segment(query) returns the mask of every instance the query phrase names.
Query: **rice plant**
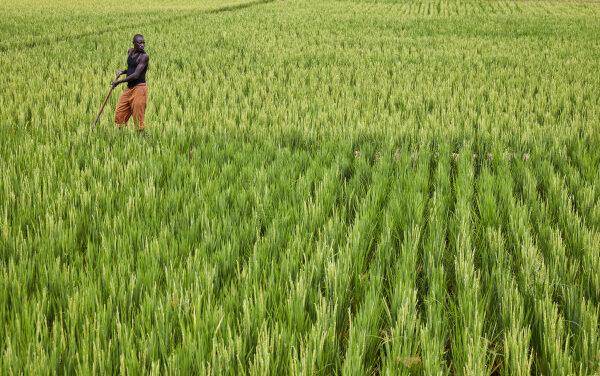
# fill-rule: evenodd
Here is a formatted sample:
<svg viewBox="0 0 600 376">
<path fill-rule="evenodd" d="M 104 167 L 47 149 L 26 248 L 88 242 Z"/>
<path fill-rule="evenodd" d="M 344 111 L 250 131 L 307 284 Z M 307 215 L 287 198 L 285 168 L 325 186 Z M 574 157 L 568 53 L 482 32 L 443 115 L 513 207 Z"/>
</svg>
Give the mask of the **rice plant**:
<svg viewBox="0 0 600 376">
<path fill-rule="evenodd" d="M 0 374 L 207 374 L 400 375 L 499 374 L 592 375 L 600 372 L 600 225 L 599 72 L 598 46 L 600 7 L 595 2 L 330 0 L 187 0 L 147 1 L 133 8 L 121 1 L 1 0 L 0 9 L 0 229 Z M 145 35 L 151 60 L 147 76 L 149 92 L 145 139 L 128 127 L 119 133 L 112 122 L 120 88 L 116 89 L 92 134 L 89 129 L 117 69 L 122 69 L 134 33 Z"/>
</svg>

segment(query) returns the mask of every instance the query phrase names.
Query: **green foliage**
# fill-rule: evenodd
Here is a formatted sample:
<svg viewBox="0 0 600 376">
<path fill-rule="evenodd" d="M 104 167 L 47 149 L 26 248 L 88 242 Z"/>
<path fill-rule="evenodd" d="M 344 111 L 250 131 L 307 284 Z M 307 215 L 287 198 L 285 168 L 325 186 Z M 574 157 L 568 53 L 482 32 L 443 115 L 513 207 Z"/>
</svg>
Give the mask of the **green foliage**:
<svg viewBox="0 0 600 376">
<path fill-rule="evenodd" d="M 94 3 L 62 0 L 0 1 L 0 140 L 0 374 L 122 374 L 301 375 L 597 374 L 600 370 L 600 191 L 598 118 L 600 7 L 592 2 L 471 1 L 151 0 L 135 7 L 113 0 Z M 149 94 L 145 139 L 128 128 L 119 133 L 113 126 L 113 111 L 122 88 L 116 89 L 92 135 L 89 129 L 116 70 L 123 68 L 133 34 L 144 33 L 151 61 L 147 75 Z"/>
</svg>

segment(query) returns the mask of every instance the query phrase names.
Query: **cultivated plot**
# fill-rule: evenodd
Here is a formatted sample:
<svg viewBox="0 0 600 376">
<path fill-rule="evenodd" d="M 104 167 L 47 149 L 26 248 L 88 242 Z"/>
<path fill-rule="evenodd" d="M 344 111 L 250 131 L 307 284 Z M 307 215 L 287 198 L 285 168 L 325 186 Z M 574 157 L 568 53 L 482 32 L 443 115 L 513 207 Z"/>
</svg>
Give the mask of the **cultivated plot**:
<svg viewBox="0 0 600 376">
<path fill-rule="evenodd" d="M 599 98 L 600 5 L 590 2 L 484 1 L 314 1 L 232 2 L 177 0 L 150 2 L 135 10 L 121 3 L 1 1 L 0 47 L 0 170 L 0 321 L 0 368 L 8 374 L 138 373 L 171 374 L 546 374 L 593 374 L 599 372 L 600 235 Z M 145 35 L 151 60 L 147 75 L 149 94 L 145 140 L 129 129 L 117 133 L 113 123 L 114 93 L 93 134 L 88 131 L 116 70 L 123 68 L 133 33 Z"/>
</svg>

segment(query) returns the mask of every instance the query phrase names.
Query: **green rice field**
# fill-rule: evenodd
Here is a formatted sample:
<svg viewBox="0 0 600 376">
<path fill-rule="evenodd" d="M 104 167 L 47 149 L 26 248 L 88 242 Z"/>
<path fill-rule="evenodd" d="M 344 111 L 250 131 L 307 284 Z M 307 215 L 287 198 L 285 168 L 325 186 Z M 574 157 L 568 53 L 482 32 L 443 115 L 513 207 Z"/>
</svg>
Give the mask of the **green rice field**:
<svg viewBox="0 0 600 376">
<path fill-rule="evenodd" d="M 600 375 L 600 5 L 597 1 L 553 0 L 163 0 L 141 2 L 64 0 L 0 0 L 0 375 Z M 93 132 L 89 131 L 118 68 L 123 69 L 135 33 L 143 33 L 150 62 L 146 76 L 149 94 L 145 138 L 138 135 L 132 123 L 121 132 L 114 127 L 114 108 L 125 85 L 116 87 Z"/>
</svg>

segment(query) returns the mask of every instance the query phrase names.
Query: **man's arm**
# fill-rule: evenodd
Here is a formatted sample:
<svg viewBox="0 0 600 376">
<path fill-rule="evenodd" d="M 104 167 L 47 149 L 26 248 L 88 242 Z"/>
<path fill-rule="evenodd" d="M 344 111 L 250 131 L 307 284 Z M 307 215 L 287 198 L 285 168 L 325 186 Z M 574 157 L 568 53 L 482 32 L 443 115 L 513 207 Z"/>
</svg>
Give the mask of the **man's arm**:
<svg viewBox="0 0 600 376">
<path fill-rule="evenodd" d="M 140 76 L 143 70 L 147 67 L 149 60 L 149 55 L 147 54 L 143 54 L 145 55 L 140 56 L 137 67 L 133 74 L 123 79 L 113 81 L 111 85 L 116 86 L 121 83 L 130 81 L 135 80 Z"/>
</svg>

